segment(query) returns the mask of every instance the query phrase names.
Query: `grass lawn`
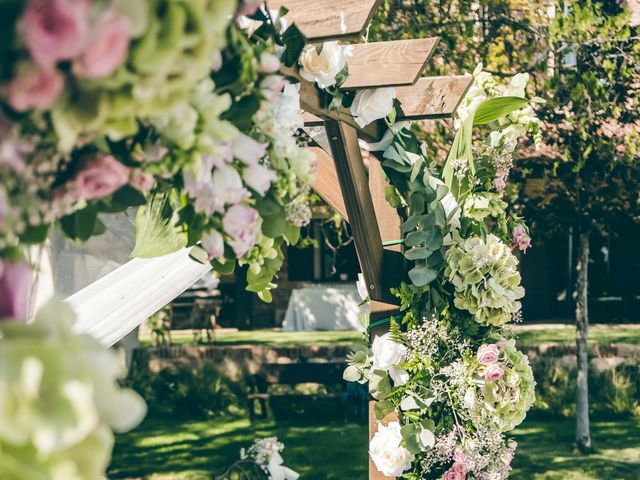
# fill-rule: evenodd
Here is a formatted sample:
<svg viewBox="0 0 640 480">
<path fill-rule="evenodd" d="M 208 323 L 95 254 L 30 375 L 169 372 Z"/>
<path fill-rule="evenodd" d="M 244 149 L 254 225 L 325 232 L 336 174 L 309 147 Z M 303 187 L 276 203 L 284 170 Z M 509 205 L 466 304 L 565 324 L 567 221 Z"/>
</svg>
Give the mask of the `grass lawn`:
<svg viewBox="0 0 640 480">
<path fill-rule="evenodd" d="M 322 332 L 284 332 L 279 329 L 240 331 L 221 331 L 216 334 L 215 345 L 235 345 L 246 344 L 275 346 L 306 345 L 349 344 L 360 339 L 362 335 L 357 332 L 342 331 Z M 550 342 L 571 343 L 575 341 L 575 330 L 573 326 L 565 325 L 521 325 L 516 327 L 520 344 L 527 345 Z M 595 325 L 589 328 L 590 342 L 594 344 L 627 343 L 640 344 L 640 326 L 632 325 Z M 191 331 L 173 331 L 172 336 L 173 344 L 189 344 L 193 342 L 193 336 Z M 142 344 L 151 344 L 148 336 L 141 338 Z"/>
<path fill-rule="evenodd" d="M 240 448 L 249 446 L 255 437 L 276 435 L 287 445 L 284 454 L 285 464 L 301 473 L 301 480 L 346 480 L 367 478 L 367 426 L 351 423 L 332 423 L 325 425 L 307 425 L 267 422 L 251 427 L 248 421 L 215 419 L 202 421 L 148 420 L 135 431 L 118 436 L 109 478 L 147 478 L 157 480 L 204 480 L 220 473 L 237 458 Z M 592 423 L 592 433 L 597 452 L 587 457 L 572 456 L 570 446 L 573 435 L 573 422 L 569 420 L 539 420 L 530 418 L 512 434 L 519 444 L 511 480 L 640 480 L 640 420 L 596 421 Z"/>
</svg>

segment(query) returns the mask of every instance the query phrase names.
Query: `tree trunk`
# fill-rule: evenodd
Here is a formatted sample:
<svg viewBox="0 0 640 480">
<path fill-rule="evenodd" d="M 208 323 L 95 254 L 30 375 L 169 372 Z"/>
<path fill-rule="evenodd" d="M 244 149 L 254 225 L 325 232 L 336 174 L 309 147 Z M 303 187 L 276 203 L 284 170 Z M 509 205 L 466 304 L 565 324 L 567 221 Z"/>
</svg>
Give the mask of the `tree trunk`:
<svg viewBox="0 0 640 480">
<path fill-rule="evenodd" d="M 590 243 L 589 238 L 589 231 L 579 231 L 577 250 L 576 279 L 576 307 L 575 311 L 576 319 L 577 377 L 576 439 L 576 448 L 583 453 L 591 450 L 591 443 L 589 419 L 588 372 L 589 368 L 588 349 L 588 270 Z"/>
</svg>

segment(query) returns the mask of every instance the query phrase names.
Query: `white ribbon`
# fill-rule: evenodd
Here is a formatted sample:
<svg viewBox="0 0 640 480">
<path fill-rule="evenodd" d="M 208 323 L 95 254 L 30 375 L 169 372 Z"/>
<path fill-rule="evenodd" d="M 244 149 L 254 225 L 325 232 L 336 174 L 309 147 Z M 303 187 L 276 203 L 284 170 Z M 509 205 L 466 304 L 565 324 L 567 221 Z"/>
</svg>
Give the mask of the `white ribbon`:
<svg viewBox="0 0 640 480">
<path fill-rule="evenodd" d="M 283 461 L 281 455 L 277 452 L 272 453 L 268 466 L 267 467 L 271 480 L 297 480 L 300 475 L 296 472 L 289 468 L 282 465 Z"/>
</svg>

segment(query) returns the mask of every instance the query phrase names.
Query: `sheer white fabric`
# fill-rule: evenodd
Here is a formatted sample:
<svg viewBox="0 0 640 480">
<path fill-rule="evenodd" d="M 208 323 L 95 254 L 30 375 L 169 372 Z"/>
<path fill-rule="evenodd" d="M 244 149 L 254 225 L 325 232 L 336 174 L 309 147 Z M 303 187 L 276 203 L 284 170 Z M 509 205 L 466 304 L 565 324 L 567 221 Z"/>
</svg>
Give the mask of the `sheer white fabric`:
<svg viewBox="0 0 640 480">
<path fill-rule="evenodd" d="M 183 249 L 170 255 L 148 259 L 134 259 L 65 300 L 72 306 L 78 317 L 75 327 L 77 332 L 87 333 L 106 345 L 112 345 L 137 327 L 151 315 L 163 307 L 187 289 L 211 270 L 211 266 L 198 263 L 190 258 L 188 249 Z"/>
<path fill-rule="evenodd" d="M 30 312 L 34 312 L 54 294 L 65 299 L 77 313 L 76 331 L 89 334 L 107 346 L 112 345 L 134 330 L 148 318 L 194 284 L 211 270 L 210 265 L 203 265 L 190 258 L 188 248 L 166 256 L 149 259 L 129 259 L 135 243 L 134 210 L 122 214 L 101 216 L 107 228 L 107 232 L 84 243 L 70 242 L 56 232 L 52 235 L 48 248 L 31 250 L 31 261 L 39 266 L 32 290 Z"/>
</svg>

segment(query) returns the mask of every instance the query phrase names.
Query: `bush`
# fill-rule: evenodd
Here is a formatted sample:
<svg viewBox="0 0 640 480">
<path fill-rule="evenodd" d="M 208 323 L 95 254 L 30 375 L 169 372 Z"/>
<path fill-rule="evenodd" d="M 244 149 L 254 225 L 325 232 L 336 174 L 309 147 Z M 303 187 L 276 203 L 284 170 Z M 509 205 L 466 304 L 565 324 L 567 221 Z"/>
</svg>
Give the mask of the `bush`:
<svg viewBox="0 0 640 480">
<path fill-rule="evenodd" d="M 604 371 L 590 371 L 589 376 L 590 404 L 591 414 L 595 417 L 605 417 L 610 416 L 621 417 L 640 416 L 640 404 L 638 400 L 640 393 L 640 378 L 639 374 L 640 366 L 637 362 L 625 363 Z M 577 373 L 575 367 L 568 367 L 556 359 L 552 358 L 539 359 L 533 366 L 534 374 L 537 382 L 534 412 L 552 416 L 569 417 L 575 417 L 576 379 Z"/>
<path fill-rule="evenodd" d="M 183 365 L 173 365 L 163 369 L 156 374 L 146 369 L 133 369 L 127 380 L 128 386 L 141 394 L 148 404 L 150 416 L 178 416 L 192 418 L 200 418 L 219 415 L 243 415 L 246 402 L 246 385 L 242 382 L 233 382 L 223 376 L 211 366 L 206 365 L 195 372 L 191 369 Z"/>
</svg>

